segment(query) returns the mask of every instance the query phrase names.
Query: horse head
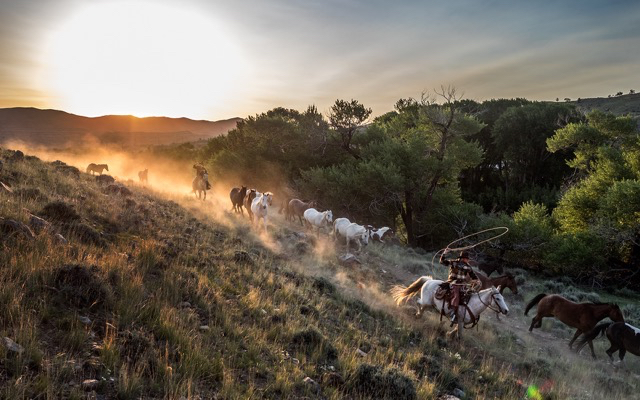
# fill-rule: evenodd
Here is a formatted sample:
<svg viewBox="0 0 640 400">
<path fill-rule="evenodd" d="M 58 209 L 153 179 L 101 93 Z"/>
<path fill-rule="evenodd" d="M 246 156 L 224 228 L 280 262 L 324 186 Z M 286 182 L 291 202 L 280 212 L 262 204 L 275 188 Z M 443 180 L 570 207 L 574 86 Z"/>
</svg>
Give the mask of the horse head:
<svg viewBox="0 0 640 400">
<path fill-rule="evenodd" d="M 625 322 L 624 317 L 622 312 L 618 304 L 610 304 L 609 318 L 615 322 Z"/>
<path fill-rule="evenodd" d="M 499 313 L 500 312 L 506 315 L 509 311 L 508 307 L 503 297 L 500 293 L 500 286 L 498 286 L 498 288 L 492 286 L 489 290 L 491 290 L 491 297 L 493 302 L 497 305 Z"/>
<path fill-rule="evenodd" d="M 361 235 L 361 241 L 366 245 L 368 245 L 369 237 L 369 230 L 366 225 L 365 227 L 364 225 L 364 229 Z"/>
<path fill-rule="evenodd" d="M 266 196 L 266 201 L 269 206 L 272 206 L 273 198 L 273 193 L 271 192 L 266 192 L 265 191 L 264 196 Z"/>
<path fill-rule="evenodd" d="M 327 226 L 330 226 L 333 222 L 333 218 L 332 211 L 330 210 L 324 212 L 324 218 L 327 223 Z"/>
<path fill-rule="evenodd" d="M 518 294 L 518 292 L 517 283 L 515 278 L 512 274 L 508 273 L 507 272 L 506 277 L 507 277 L 505 287 L 508 287 L 514 294 Z"/>
</svg>

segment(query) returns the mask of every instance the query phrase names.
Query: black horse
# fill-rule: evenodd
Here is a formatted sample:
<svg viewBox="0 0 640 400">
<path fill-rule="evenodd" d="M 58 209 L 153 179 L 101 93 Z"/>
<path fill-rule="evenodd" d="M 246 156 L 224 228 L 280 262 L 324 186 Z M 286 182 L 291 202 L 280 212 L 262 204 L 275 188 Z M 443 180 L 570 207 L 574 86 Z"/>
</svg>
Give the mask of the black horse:
<svg viewBox="0 0 640 400">
<path fill-rule="evenodd" d="M 243 203 L 247 191 L 247 187 L 243 186 L 241 188 L 237 187 L 232 188 L 230 193 L 230 197 L 232 204 L 232 209 L 237 213 L 241 213 L 243 216 Z"/>
<path fill-rule="evenodd" d="M 627 351 L 635 355 L 640 356 L 640 329 L 624 322 L 606 322 L 598 325 L 592 330 L 584 335 L 577 343 L 577 352 L 587 343 L 591 341 L 601 334 L 605 334 L 610 343 L 610 347 L 605 351 L 613 363 L 613 353 L 619 350 L 619 358 L 621 363 Z"/>
</svg>

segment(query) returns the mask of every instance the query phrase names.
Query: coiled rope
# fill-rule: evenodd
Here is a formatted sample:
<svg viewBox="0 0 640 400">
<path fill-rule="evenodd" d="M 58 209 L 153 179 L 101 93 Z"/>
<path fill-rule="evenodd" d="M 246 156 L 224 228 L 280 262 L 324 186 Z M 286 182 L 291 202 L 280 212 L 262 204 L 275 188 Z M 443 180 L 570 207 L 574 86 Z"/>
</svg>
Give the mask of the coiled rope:
<svg viewBox="0 0 640 400">
<path fill-rule="evenodd" d="M 506 227 L 494 227 L 470 234 L 461 238 L 457 239 L 450 243 L 444 248 L 439 250 L 433 255 L 431 264 L 434 266 L 434 261 L 436 256 L 441 252 L 445 253 L 449 251 L 461 251 L 471 249 L 479 245 L 496 239 L 506 234 L 510 230 Z M 472 245 L 465 246 L 452 248 L 450 246 L 467 238 L 477 236 L 484 233 L 496 230 L 503 229 L 504 231 L 497 235 L 487 239 L 481 241 Z"/>
</svg>

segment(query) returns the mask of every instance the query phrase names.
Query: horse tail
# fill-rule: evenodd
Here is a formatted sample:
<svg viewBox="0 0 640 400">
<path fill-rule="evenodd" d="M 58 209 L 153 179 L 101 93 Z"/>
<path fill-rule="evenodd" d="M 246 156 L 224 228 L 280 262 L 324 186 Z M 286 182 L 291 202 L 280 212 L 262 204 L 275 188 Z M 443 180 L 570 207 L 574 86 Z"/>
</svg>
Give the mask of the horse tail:
<svg viewBox="0 0 640 400">
<path fill-rule="evenodd" d="M 526 316 L 531 308 L 538 304 L 540 300 L 546 296 L 548 296 L 546 294 L 542 293 L 533 298 L 527 305 L 525 309 L 524 315 Z"/>
<path fill-rule="evenodd" d="M 415 281 L 408 287 L 406 287 L 399 285 L 394 286 L 390 291 L 393 298 L 397 305 L 400 305 L 412 297 L 416 295 L 426 281 L 432 279 L 430 276 L 422 276 Z"/>
<path fill-rule="evenodd" d="M 612 322 L 603 322 L 590 331 L 584 334 L 582 338 L 579 339 L 576 343 L 577 347 L 576 348 L 576 352 L 579 352 L 586 343 L 591 341 L 600 335 L 603 335 L 608 327 L 614 323 Z"/>
</svg>

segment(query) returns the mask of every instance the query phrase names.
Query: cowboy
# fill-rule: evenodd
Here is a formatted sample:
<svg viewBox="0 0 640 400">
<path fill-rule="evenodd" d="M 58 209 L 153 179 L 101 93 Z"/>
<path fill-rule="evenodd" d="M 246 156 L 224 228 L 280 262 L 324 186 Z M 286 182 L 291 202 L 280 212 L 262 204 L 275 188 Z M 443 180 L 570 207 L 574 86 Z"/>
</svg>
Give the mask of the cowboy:
<svg viewBox="0 0 640 400">
<path fill-rule="evenodd" d="M 192 167 L 197 170 L 196 171 L 197 176 L 205 180 L 206 184 L 206 188 L 207 190 L 211 189 L 211 186 L 208 180 L 208 172 L 205 167 L 201 164 L 196 164 Z"/>
<path fill-rule="evenodd" d="M 453 295 L 450 303 L 453 315 L 452 318 L 452 324 L 457 321 L 457 313 L 461 295 L 461 291 L 463 288 L 467 289 L 472 284 L 477 285 L 479 281 L 477 276 L 469 264 L 469 253 L 466 251 L 462 251 L 458 258 L 450 260 L 444 257 L 449 252 L 446 250 L 442 255 L 440 259 L 441 264 L 449 266 L 449 272 L 448 279 L 443 286 L 447 284 L 447 289 L 451 288 Z"/>
</svg>

